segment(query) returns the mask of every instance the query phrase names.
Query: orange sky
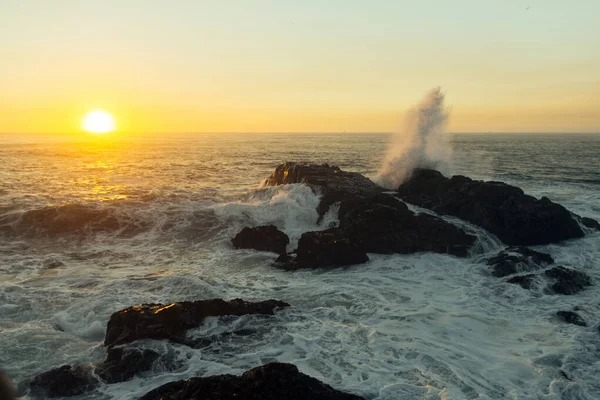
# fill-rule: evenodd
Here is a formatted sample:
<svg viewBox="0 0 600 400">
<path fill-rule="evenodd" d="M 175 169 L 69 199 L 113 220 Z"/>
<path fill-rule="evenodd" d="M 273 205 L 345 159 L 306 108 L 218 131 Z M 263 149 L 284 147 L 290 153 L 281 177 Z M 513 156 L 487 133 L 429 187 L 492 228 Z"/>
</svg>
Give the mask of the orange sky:
<svg viewBox="0 0 600 400">
<path fill-rule="evenodd" d="M 600 26 L 596 19 L 600 12 L 600 2 L 583 0 L 575 6 L 563 1 L 529 1 L 527 11 L 520 0 L 492 3 L 470 0 L 437 3 L 437 7 L 406 1 L 383 1 L 280 2 L 257 0 L 250 9 L 241 2 L 217 2 L 182 0 L 176 4 L 141 0 L 93 2 L 66 0 L 44 3 L 31 0 L 7 0 L 0 15 L 0 132 L 79 133 L 81 117 L 90 109 L 101 108 L 113 113 L 122 132 L 390 132 L 400 127 L 403 113 L 414 104 L 432 87 L 441 86 L 451 109 L 450 131 L 464 132 L 600 132 Z"/>
</svg>

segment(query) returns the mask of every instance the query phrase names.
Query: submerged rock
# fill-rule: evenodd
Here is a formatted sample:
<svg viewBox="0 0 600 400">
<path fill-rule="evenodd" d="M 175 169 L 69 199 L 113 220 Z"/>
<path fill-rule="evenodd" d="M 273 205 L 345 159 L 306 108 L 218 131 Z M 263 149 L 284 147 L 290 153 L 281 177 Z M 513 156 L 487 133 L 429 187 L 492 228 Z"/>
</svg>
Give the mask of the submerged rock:
<svg viewBox="0 0 600 400">
<path fill-rule="evenodd" d="M 593 229 L 600 231 L 600 223 L 597 221 L 591 218 L 585 217 L 579 217 L 581 224 L 588 228 Z"/>
<path fill-rule="evenodd" d="M 246 371 L 242 376 L 222 375 L 200 378 L 194 378 L 168 383 L 144 395 L 140 400 L 267 400 L 365 400 L 361 397 L 338 391 L 314 378 L 299 372 L 294 365 L 282 363 L 271 363 Z"/>
<path fill-rule="evenodd" d="M 266 225 L 253 228 L 245 227 L 236 235 L 232 241 L 235 248 L 252 249 L 263 251 L 270 251 L 278 254 L 282 254 L 286 252 L 286 247 L 289 243 L 289 239 L 287 235 L 272 225 Z"/>
<path fill-rule="evenodd" d="M 527 274 L 529 275 L 522 275 L 513 277 L 507 280 L 507 283 L 516 284 L 520 286 L 524 289 L 528 290 L 532 288 L 534 284 L 537 275 L 531 274 Z"/>
<path fill-rule="evenodd" d="M 140 339 L 166 339 L 178 342 L 185 342 L 185 332 L 190 329 L 199 326 L 206 317 L 230 315 L 237 316 L 253 314 L 273 315 L 276 309 L 290 306 L 287 303 L 275 300 L 268 300 L 260 302 L 249 302 L 239 299 L 228 301 L 219 299 L 188 302 L 179 302 L 168 304 L 143 304 L 127 308 L 112 314 L 109 320 L 104 345 L 111 346 L 130 342 Z"/>
<path fill-rule="evenodd" d="M 428 251 L 439 253 L 445 253 L 462 257 L 467 256 L 469 248 L 475 243 L 476 237 L 466 233 L 458 227 L 435 216 L 424 214 L 416 214 L 408 209 L 407 205 L 392 196 L 382 193 L 359 199 L 351 199 L 341 202 L 339 212 L 339 228 L 344 231 L 347 236 L 352 238 L 368 252 L 389 254 L 394 253 L 408 254 L 417 252 Z"/>
<path fill-rule="evenodd" d="M 557 281 L 550 287 L 555 293 L 566 295 L 572 295 L 580 292 L 587 286 L 592 286 L 591 278 L 586 273 L 572 269 L 558 266 L 545 271 L 545 275 Z"/>
<path fill-rule="evenodd" d="M 100 383 L 99 379 L 92 374 L 92 364 L 76 365 L 75 366 L 67 365 L 51 370 L 36 376 L 29 385 L 32 394 L 37 396 L 52 397 L 67 397 L 79 395 L 95 389 Z"/>
<path fill-rule="evenodd" d="M 66 365 L 43 373 L 35 377 L 29 385 L 32 395 L 48 397 L 67 397 L 80 395 L 93 390 L 102 382 L 110 384 L 127 381 L 142 372 L 150 370 L 153 364 L 159 357 L 158 353 L 148 349 L 124 348 L 110 348 L 106 360 L 95 365 L 91 364 Z"/>
<path fill-rule="evenodd" d="M 491 274 L 496 277 L 503 277 L 521 272 L 528 272 L 538 270 L 554 262 L 553 258 L 549 254 L 543 253 L 524 247 L 507 247 L 496 255 L 487 259 L 486 264 L 492 267 Z"/>
<path fill-rule="evenodd" d="M 153 364 L 159 357 L 158 353 L 149 349 L 135 349 L 109 348 L 106 360 L 96 367 L 95 372 L 105 383 L 114 383 L 126 381 L 131 379 L 138 373 L 150 370 Z"/>
<path fill-rule="evenodd" d="M 577 313 L 572 311 L 558 311 L 555 315 L 563 321 L 567 323 L 585 327 L 587 326 L 587 324 L 583 318 Z"/>
<path fill-rule="evenodd" d="M 573 215 L 564 207 L 551 201 L 545 197 L 538 199 L 527 195 L 519 188 L 500 182 L 492 182 L 476 181 L 464 176 L 445 177 L 438 171 L 426 169 L 416 169 L 408 180 L 399 187 L 398 192 L 403 200 L 434 211 L 439 214 L 452 215 L 480 226 L 495 234 L 504 242 L 510 245 L 541 245 L 584 236 L 583 232 Z"/>
<path fill-rule="evenodd" d="M 284 255 L 280 256 L 276 261 L 277 265 L 283 269 L 290 270 L 309 268 L 335 267 L 366 263 L 369 259 L 363 248 L 354 239 L 345 236 L 345 232 L 337 228 L 333 228 L 325 231 L 307 232 L 302 235 L 298 243 L 298 247 L 294 256 Z"/>
<path fill-rule="evenodd" d="M 365 197 L 385 190 L 359 173 L 348 172 L 340 170 L 337 166 L 290 162 L 287 162 L 278 166 L 272 174 L 264 183 L 269 186 L 274 186 L 286 184 L 303 183 L 309 185 L 313 190 L 323 195 L 317 210 L 320 216 L 326 213 L 331 205 L 337 202 L 350 198 L 358 198 Z"/>
</svg>

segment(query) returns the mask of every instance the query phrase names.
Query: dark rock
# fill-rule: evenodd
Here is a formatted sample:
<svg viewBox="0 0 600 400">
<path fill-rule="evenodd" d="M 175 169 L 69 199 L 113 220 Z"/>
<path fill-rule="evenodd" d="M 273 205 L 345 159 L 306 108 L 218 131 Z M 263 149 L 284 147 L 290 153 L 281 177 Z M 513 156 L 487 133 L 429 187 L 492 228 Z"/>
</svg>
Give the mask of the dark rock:
<svg viewBox="0 0 600 400">
<path fill-rule="evenodd" d="M 100 382 L 92 373 L 92 365 L 66 365 L 41 374 L 35 377 L 29 386 L 32 393 L 37 396 L 52 397 L 66 397 L 80 395 L 96 388 Z"/>
<path fill-rule="evenodd" d="M 273 174 L 265 181 L 265 185 L 274 186 L 286 184 L 303 183 L 309 185 L 313 190 L 322 194 L 321 200 L 317 210 L 320 216 L 326 213 L 330 206 L 335 203 L 350 198 L 359 198 L 368 196 L 385 190 L 380 187 L 361 174 L 343 171 L 336 166 L 289 162 L 277 166 Z"/>
<path fill-rule="evenodd" d="M 230 315 L 237 316 L 252 314 L 258 314 L 273 315 L 275 309 L 289 306 L 289 304 L 275 300 L 270 300 L 259 302 L 247 302 L 240 299 L 235 299 L 227 302 L 221 299 L 214 299 L 189 302 L 179 302 L 168 304 L 143 304 L 127 308 L 112 314 L 108 323 L 105 341 L 105 345 L 110 346 L 126 343 L 145 338 L 154 339 L 167 339 L 177 342 L 185 342 L 185 332 L 189 329 L 199 326 L 206 317 Z"/>
<path fill-rule="evenodd" d="M 399 187 L 398 192 L 403 200 L 432 210 L 439 214 L 452 215 L 480 226 L 495 234 L 504 242 L 510 245 L 539 245 L 558 242 L 564 240 L 583 237 L 584 233 L 571 213 L 561 205 L 551 202 L 546 196 L 539 199 L 524 194 L 521 189 L 499 182 L 491 182 L 476 181 L 463 176 L 454 176 L 448 179 L 436 170 L 416 169 L 408 180 Z"/>
<path fill-rule="evenodd" d="M 138 373 L 150 370 L 153 364 L 159 357 L 158 353 L 149 349 L 135 349 L 109 348 L 106 360 L 98 365 L 95 370 L 96 374 L 106 383 L 112 383 L 123 382 L 131 379 Z"/>
<path fill-rule="evenodd" d="M 91 364 L 68 365 L 37 375 L 29 385 L 31 392 L 36 395 L 42 395 L 46 397 L 66 397 L 79 395 L 94 390 L 102 382 L 110 384 L 129 380 L 141 372 L 148 371 L 159 356 L 157 352 L 148 349 L 122 348 L 109 348 L 106 360 L 95 365 Z"/>
<path fill-rule="evenodd" d="M 587 324 L 583 318 L 578 314 L 572 311 L 558 311 L 556 314 L 561 320 L 567 323 L 585 327 L 587 326 Z"/>
<path fill-rule="evenodd" d="M 269 225 L 252 228 L 245 227 L 238 233 L 232 241 L 235 248 L 252 249 L 263 251 L 270 251 L 278 254 L 282 254 L 286 252 L 286 247 L 289 243 L 289 239 L 287 235 L 272 225 Z"/>
<path fill-rule="evenodd" d="M 545 271 L 546 276 L 553 278 L 556 282 L 551 287 L 553 291 L 559 294 L 570 295 L 575 294 L 583 290 L 587 286 L 591 286 L 591 278 L 583 272 L 559 266 Z"/>
<path fill-rule="evenodd" d="M 528 290 L 532 288 L 535 281 L 535 279 L 536 275 L 532 274 L 527 274 L 529 275 L 522 275 L 513 277 L 507 280 L 508 283 L 521 285 L 520 286 L 524 289 Z"/>
<path fill-rule="evenodd" d="M 298 371 L 294 365 L 281 363 L 271 363 L 246 371 L 242 376 L 226 375 L 220 375 L 202 378 L 195 378 L 168 383 L 144 395 L 140 400 L 279 400 L 365 400 L 361 397 L 338 391 L 323 383 Z"/>
<path fill-rule="evenodd" d="M 291 257 L 282 255 L 276 261 L 280 267 L 289 270 L 308 268 L 337 267 L 364 263 L 368 261 L 369 259 L 363 248 L 356 241 L 349 237 L 346 237 L 343 231 L 337 228 L 333 228 L 325 231 L 308 232 L 303 234 L 298 243 L 298 247 L 295 253 L 295 257 Z"/>
<path fill-rule="evenodd" d="M 585 217 L 579 217 L 581 224 L 588 228 L 593 229 L 600 231 L 600 223 L 597 221 L 591 218 Z"/>
<path fill-rule="evenodd" d="M 525 247 L 508 247 L 501 251 L 497 255 L 487 259 L 486 263 L 492 267 L 491 274 L 496 277 L 502 277 L 521 272 L 528 272 L 538 270 L 554 262 L 553 258 L 550 255 L 532 250 Z"/>
<path fill-rule="evenodd" d="M 340 229 L 344 231 L 345 235 L 352 238 L 368 252 L 377 253 L 396 253 L 407 254 L 425 251 L 450 254 L 463 257 L 468 255 L 468 250 L 476 240 L 475 236 L 466 233 L 454 225 L 434 216 L 426 214 L 415 214 L 402 202 L 390 195 L 381 193 L 368 197 L 356 199 L 351 199 L 341 202 L 339 211 Z"/>
</svg>

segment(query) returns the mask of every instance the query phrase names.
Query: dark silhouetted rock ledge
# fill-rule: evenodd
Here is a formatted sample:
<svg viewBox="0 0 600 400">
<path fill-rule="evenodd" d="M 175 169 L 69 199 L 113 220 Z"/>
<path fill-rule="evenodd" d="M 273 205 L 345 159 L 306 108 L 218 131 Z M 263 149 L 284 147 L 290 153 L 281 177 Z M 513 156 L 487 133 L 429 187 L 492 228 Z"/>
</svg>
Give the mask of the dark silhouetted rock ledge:
<svg viewBox="0 0 600 400">
<path fill-rule="evenodd" d="M 283 255 L 286 251 L 286 247 L 289 243 L 289 239 L 287 235 L 272 225 L 266 225 L 253 228 L 245 227 L 236 235 L 232 241 L 234 247 L 238 249 L 252 249 L 260 251 L 268 251 Z"/>
<path fill-rule="evenodd" d="M 572 295 L 578 293 L 588 286 L 592 285 L 591 278 L 586 273 L 561 266 L 557 266 L 545 271 L 545 275 L 555 280 L 555 283 L 550 287 L 555 293 L 566 295 Z"/>
<path fill-rule="evenodd" d="M 486 263 L 491 266 L 491 274 L 496 277 L 503 277 L 517 273 L 534 271 L 539 270 L 555 261 L 549 254 L 543 253 L 524 247 L 508 247 L 500 252 L 496 255 L 487 259 Z"/>
<path fill-rule="evenodd" d="M 333 228 L 328 230 L 304 233 L 301 237 L 298 243 L 298 247 L 295 254 L 289 255 L 283 254 L 276 261 L 276 266 L 288 270 L 329 267 L 337 267 L 364 263 L 368 261 L 369 259 L 363 247 L 357 243 L 354 239 L 345 235 L 345 232 L 337 228 Z"/>
<path fill-rule="evenodd" d="M 269 300 L 258 302 L 248 302 L 241 299 L 235 299 L 227 302 L 221 299 L 212 299 L 189 302 L 179 302 L 168 304 L 143 304 L 127 308 L 114 313 L 109 320 L 104 344 L 109 346 L 127 343 L 142 339 L 166 339 L 186 343 L 185 334 L 187 330 L 199 326 L 206 317 L 231 315 L 236 316 L 251 314 L 273 315 L 276 309 L 290 306 L 286 302 L 275 300 Z"/>
<path fill-rule="evenodd" d="M 168 383 L 144 395 L 139 400 L 296 400 L 365 400 L 361 397 L 338 391 L 314 378 L 299 372 L 294 365 L 282 363 L 271 363 L 246 371 L 242 376 L 222 375 L 200 378 L 194 378 Z"/>
<path fill-rule="evenodd" d="M 587 325 L 586 321 L 577 313 L 573 311 L 558 311 L 556 314 L 557 317 L 563 321 L 570 324 L 586 327 Z"/>
<path fill-rule="evenodd" d="M 349 199 L 341 202 L 338 215 L 340 223 L 339 228 L 344 231 L 346 236 L 351 237 L 369 253 L 381 253 L 385 254 L 396 253 L 407 254 L 427 251 L 464 257 L 468 255 L 468 251 L 475 242 L 476 237 L 466 233 L 458 227 L 435 216 L 424 214 L 417 214 L 409 210 L 406 204 L 389 194 L 380 193 L 372 196 L 356 199 Z"/>
<path fill-rule="evenodd" d="M 158 359 L 159 354 L 149 349 L 131 349 L 113 348 L 108 350 L 106 360 L 96 365 L 91 364 L 67 365 L 45 372 L 35 377 L 29 385 L 32 395 L 45 397 L 67 397 L 79 395 L 94 390 L 102 382 L 110 384 L 129 380 L 139 373 L 150 370 L 154 361 Z"/>
<path fill-rule="evenodd" d="M 574 215 L 561 205 L 554 203 L 545 197 L 538 199 L 525 194 L 521 189 L 501 182 L 492 182 L 476 181 L 464 176 L 444 177 L 439 171 L 424 169 L 416 169 L 408 180 L 399 187 L 398 192 L 401 198 L 408 202 L 434 211 L 439 214 L 454 216 L 482 227 L 496 235 L 504 242 L 510 245 L 538 245 L 554 243 L 564 240 L 583 237 L 584 233 Z M 586 220 L 588 225 L 592 223 Z"/>
<path fill-rule="evenodd" d="M 265 184 L 269 186 L 276 186 L 286 184 L 304 183 L 310 186 L 315 192 L 319 192 L 322 196 L 321 201 L 317 209 L 320 216 L 326 213 L 331 205 L 342 200 L 350 198 L 362 198 L 385 190 L 359 173 L 348 172 L 343 171 L 336 166 L 312 164 L 306 163 L 287 162 L 278 166 L 269 178 L 266 179 Z"/>
</svg>

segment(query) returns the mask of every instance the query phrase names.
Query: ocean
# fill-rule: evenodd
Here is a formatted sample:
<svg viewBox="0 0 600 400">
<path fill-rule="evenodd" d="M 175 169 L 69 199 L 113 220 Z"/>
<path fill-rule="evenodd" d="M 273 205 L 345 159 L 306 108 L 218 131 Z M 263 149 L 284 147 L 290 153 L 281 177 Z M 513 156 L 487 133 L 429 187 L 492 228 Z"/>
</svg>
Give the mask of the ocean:
<svg viewBox="0 0 600 400">
<path fill-rule="evenodd" d="M 100 362 L 106 354 L 102 343 L 110 314 L 130 305 L 216 298 L 256 300 L 279 299 L 293 305 L 271 317 L 211 318 L 189 336 L 214 335 L 239 329 L 253 329 L 251 336 L 227 336 L 200 350 L 164 341 L 145 340 L 135 345 L 154 349 L 162 355 L 152 370 L 127 382 L 108 385 L 75 399 L 134 399 L 167 382 L 191 377 L 230 373 L 237 374 L 270 361 L 288 362 L 335 388 L 373 399 L 600 399 L 600 283 L 574 296 L 550 295 L 539 287 L 528 291 L 492 276 L 477 254 L 465 259 L 439 254 L 387 255 L 371 254 L 367 264 L 328 270 L 283 271 L 272 267 L 275 254 L 233 249 L 231 239 L 242 227 L 275 224 L 291 237 L 290 251 L 304 231 L 326 229 L 336 215 L 317 226 L 319 197 L 303 184 L 260 189 L 261 182 L 283 161 L 308 161 L 333 165 L 374 177 L 383 161 L 389 138 L 383 134 L 202 134 L 146 138 L 142 136 L 82 141 L 0 137 L 0 366 L 20 387 L 37 374 L 65 364 Z M 480 179 L 501 181 L 521 187 L 528 194 L 547 197 L 581 215 L 600 220 L 600 135 L 467 134 L 451 136 L 450 172 Z M 551 254 L 558 264 L 581 269 L 600 282 L 600 232 L 579 239 L 533 248 Z M 555 317 L 556 311 L 576 309 L 588 321 L 587 327 L 564 324 Z M 494 253 L 504 247 L 496 238 L 480 229 L 482 252 Z"/>
</svg>

